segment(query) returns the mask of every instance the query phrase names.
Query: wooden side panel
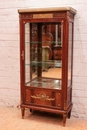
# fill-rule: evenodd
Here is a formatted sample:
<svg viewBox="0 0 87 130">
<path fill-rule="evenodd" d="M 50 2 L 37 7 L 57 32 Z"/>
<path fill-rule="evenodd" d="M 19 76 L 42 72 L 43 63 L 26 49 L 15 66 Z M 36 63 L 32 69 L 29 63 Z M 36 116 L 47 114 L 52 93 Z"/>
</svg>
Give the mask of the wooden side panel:
<svg viewBox="0 0 87 130">
<path fill-rule="evenodd" d="M 70 91 L 72 91 L 71 87 L 69 87 L 67 93 L 67 104 L 68 106 L 71 102 L 71 98 L 72 94 L 71 96 L 72 92 Z"/>
</svg>

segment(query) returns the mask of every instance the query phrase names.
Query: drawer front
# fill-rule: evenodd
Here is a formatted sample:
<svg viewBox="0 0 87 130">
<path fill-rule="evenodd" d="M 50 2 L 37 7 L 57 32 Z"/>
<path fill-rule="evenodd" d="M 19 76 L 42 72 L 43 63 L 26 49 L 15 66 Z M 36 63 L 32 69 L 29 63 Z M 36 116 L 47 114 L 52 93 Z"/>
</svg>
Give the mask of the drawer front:
<svg viewBox="0 0 87 130">
<path fill-rule="evenodd" d="M 38 89 L 26 89 L 25 96 L 25 103 L 29 104 L 30 103 L 37 105 L 51 106 L 55 106 L 59 108 L 61 108 L 61 93 L 60 92 L 56 92 L 48 90 Z"/>
</svg>

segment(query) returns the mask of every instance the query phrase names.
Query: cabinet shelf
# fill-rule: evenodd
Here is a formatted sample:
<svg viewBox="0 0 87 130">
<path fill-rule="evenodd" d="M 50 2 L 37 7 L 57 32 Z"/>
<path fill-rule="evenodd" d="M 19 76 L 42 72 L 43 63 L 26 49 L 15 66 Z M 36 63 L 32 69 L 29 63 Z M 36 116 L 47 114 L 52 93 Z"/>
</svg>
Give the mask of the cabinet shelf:
<svg viewBox="0 0 87 130">
<path fill-rule="evenodd" d="M 62 61 L 55 61 L 57 60 L 54 61 L 50 60 L 52 61 L 48 61 L 44 62 L 46 61 L 42 62 L 32 61 L 29 63 L 28 63 L 24 65 L 37 66 L 42 66 L 46 65 L 47 66 L 60 68 L 62 67 Z"/>
<path fill-rule="evenodd" d="M 49 46 L 49 44 L 53 44 L 57 45 L 62 46 L 62 42 L 50 41 L 52 42 L 48 41 L 44 41 L 42 42 L 36 41 L 33 41 L 29 42 L 25 42 L 25 44 L 43 44 L 43 46 L 46 42 Z"/>
<path fill-rule="evenodd" d="M 45 78 L 41 77 L 43 78 L 35 78 L 29 82 L 26 83 L 26 86 L 36 87 L 43 88 L 54 89 L 61 90 L 61 79 Z"/>
</svg>

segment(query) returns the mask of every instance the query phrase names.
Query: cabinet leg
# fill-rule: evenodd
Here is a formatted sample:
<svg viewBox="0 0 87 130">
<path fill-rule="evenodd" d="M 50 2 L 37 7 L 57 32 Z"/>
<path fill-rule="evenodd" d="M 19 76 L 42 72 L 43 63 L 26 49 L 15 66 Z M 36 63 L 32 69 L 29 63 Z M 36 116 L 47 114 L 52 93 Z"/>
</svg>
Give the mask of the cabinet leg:
<svg viewBox="0 0 87 130">
<path fill-rule="evenodd" d="M 68 114 L 68 118 L 72 117 L 71 116 L 71 109 Z"/>
<path fill-rule="evenodd" d="M 22 115 L 22 119 L 24 119 L 25 110 L 26 109 L 22 107 L 21 110 Z"/>
<path fill-rule="evenodd" d="M 34 113 L 34 110 L 32 109 L 30 109 L 30 113 Z"/>
<path fill-rule="evenodd" d="M 63 126 L 65 126 L 66 122 L 67 114 L 63 114 Z"/>
</svg>

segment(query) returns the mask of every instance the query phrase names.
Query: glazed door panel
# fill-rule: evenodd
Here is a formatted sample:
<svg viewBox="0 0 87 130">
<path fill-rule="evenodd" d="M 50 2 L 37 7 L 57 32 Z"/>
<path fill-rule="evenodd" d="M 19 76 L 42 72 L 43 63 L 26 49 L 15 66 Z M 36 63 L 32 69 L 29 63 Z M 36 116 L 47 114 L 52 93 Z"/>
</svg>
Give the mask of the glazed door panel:
<svg viewBox="0 0 87 130">
<path fill-rule="evenodd" d="M 63 31 L 63 27 L 62 22 L 58 22 L 60 23 L 40 23 L 25 23 L 25 42 L 24 40 L 25 46 L 25 86 L 40 87 L 42 87 L 54 89 L 62 89 L 62 43 Z M 50 32 L 48 31 L 48 27 L 50 27 Z M 56 58 L 56 57 L 60 57 L 61 58 Z"/>
</svg>

